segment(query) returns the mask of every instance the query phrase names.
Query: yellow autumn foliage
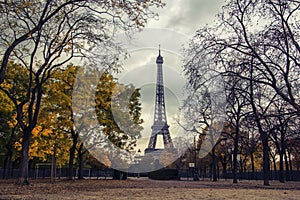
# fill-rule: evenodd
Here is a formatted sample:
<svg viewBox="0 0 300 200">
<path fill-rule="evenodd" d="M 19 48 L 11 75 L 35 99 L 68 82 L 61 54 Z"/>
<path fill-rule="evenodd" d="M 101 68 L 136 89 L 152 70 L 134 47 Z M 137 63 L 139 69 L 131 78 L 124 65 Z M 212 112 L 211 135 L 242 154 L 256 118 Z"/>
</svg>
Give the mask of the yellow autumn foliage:
<svg viewBox="0 0 300 200">
<path fill-rule="evenodd" d="M 69 153 L 68 155 L 69 149 L 71 144 L 69 139 L 65 138 L 65 134 L 59 133 L 61 132 L 56 132 L 50 129 L 44 128 L 43 127 L 39 125 L 39 126 L 35 127 L 33 131 L 32 132 L 32 137 L 30 146 L 29 151 L 29 159 L 32 159 L 37 158 L 43 162 L 49 161 L 54 154 L 55 151 L 57 162 L 58 164 L 62 165 L 66 165 L 68 161 L 68 159 Z M 16 149 L 20 151 L 22 146 L 22 139 L 18 140 L 15 144 Z"/>
</svg>

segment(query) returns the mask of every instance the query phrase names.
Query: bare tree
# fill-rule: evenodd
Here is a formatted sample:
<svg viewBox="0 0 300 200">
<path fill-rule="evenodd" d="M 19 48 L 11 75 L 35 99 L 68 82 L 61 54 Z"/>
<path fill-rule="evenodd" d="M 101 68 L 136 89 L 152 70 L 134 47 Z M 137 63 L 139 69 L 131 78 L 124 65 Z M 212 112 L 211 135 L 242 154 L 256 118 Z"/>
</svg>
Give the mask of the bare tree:
<svg viewBox="0 0 300 200">
<path fill-rule="evenodd" d="M 299 44 L 299 36 L 297 24 L 299 24 L 299 11 L 300 3 L 288 0 L 283 1 L 279 0 L 262 0 L 258 1 L 233 1 L 226 6 L 227 15 L 222 14 L 223 25 L 228 28 L 227 32 L 232 31 L 232 36 L 222 42 L 222 47 L 230 49 L 242 56 L 242 59 L 246 57 L 251 58 L 256 65 L 252 65 L 254 73 L 259 73 L 260 78 L 254 78 L 252 82 L 271 87 L 283 100 L 287 102 L 299 113 L 299 91 L 297 88 L 299 81 L 295 78 L 299 73 L 299 56 L 296 56 L 300 53 Z M 245 70 L 246 73 L 237 73 L 233 72 L 233 74 L 244 79 L 250 79 Z"/>
<path fill-rule="evenodd" d="M 201 140 L 199 152 L 199 156 L 202 158 L 209 154 L 210 154 L 211 158 L 212 169 L 213 177 L 213 181 L 217 181 L 217 164 L 216 147 L 220 141 L 220 137 L 222 132 L 225 119 L 225 106 L 221 95 L 217 93 L 219 88 L 209 85 L 213 87 L 208 87 L 205 82 L 205 79 L 198 83 L 203 83 L 202 87 L 197 87 L 200 85 L 188 85 L 188 87 L 192 87 L 193 89 L 190 88 L 190 93 L 182 109 L 187 117 L 187 127 L 195 127 L 191 131 L 199 135 Z M 197 140 L 197 145 L 199 142 Z"/>
<path fill-rule="evenodd" d="M 237 183 L 237 165 L 238 167 L 237 155 L 240 150 L 239 149 L 241 131 L 241 127 L 243 122 L 251 112 L 249 99 L 249 84 L 241 79 L 237 77 L 233 76 L 228 76 L 225 78 L 226 88 L 225 86 L 227 97 L 227 119 L 228 121 L 234 129 L 233 134 L 228 135 L 233 138 L 234 143 L 233 156 L 233 183 Z M 238 67 L 237 70 L 241 70 Z"/>
<path fill-rule="evenodd" d="M 262 122 L 263 116 L 267 111 L 271 102 L 266 98 L 259 98 L 268 93 L 270 97 L 277 95 L 291 106 L 298 115 L 300 114 L 299 93 L 299 79 L 295 78 L 300 74 L 299 61 L 299 42 L 300 36 L 298 31 L 299 27 L 299 13 L 300 2 L 289 0 L 247 0 L 243 1 L 233 0 L 223 7 L 223 11 L 219 15 L 219 20 L 215 26 L 207 26 L 198 30 L 195 36 L 191 42 L 187 53 L 188 57 L 185 68 L 190 83 L 196 83 L 206 72 L 203 68 L 210 62 L 214 69 L 223 74 L 237 77 L 249 84 L 249 100 L 255 121 L 262 140 L 264 156 L 264 185 L 269 185 L 268 177 L 269 163 L 268 133 L 264 128 Z M 267 103 L 262 101 L 267 99 Z"/>
<path fill-rule="evenodd" d="M 25 56 L 28 60 L 35 59 L 36 54 L 43 54 L 42 58 L 49 63 L 56 57 L 63 54 L 69 58 L 76 56 L 82 57 L 91 57 L 95 49 L 99 48 L 98 44 L 112 40 L 111 36 L 118 27 L 124 30 L 130 30 L 139 29 L 145 26 L 149 17 L 154 17 L 157 15 L 149 8 L 154 7 L 161 7 L 165 4 L 160 0 L 137 1 L 133 0 L 124 1 L 88 0 L 71 0 L 63 1 L 59 0 L 31 1 L 24 1 L 6 0 L 0 2 L 1 37 L 0 45 L 1 53 L 0 84 L 4 79 L 4 75 L 9 61 L 15 59 L 24 62 Z M 55 49 L 55 51 L 50 50 Z"/>
<path fill-rule="evenodd" d="M 294 121 L 296 121 L 297 117 L 296 113 L 292 112 L 290 107 L 289 105 L 288 107 L 286 102 L 281 102 L 284 100 L 280 99 L 277 99 L 274 103 L 271 110 L 268 115 L 267 124 L 270 128 L 269 129 L 271 134 L 271 138 L 276 148 L 276 151 L 279 155 L 279 181 L 282 182 L 289 179 L 288 172 L 285 177 L 284 173 L 284 160 L 286 160 L 285 156 L 288 148 L 288 146 L 287 142 L 289 137 L 293 138 L 296 132 L 290 131 L 294 129 L 293 128 Z M 286 171 L 288 171 L 287 169 L 286 167 Z"/>
</svg>

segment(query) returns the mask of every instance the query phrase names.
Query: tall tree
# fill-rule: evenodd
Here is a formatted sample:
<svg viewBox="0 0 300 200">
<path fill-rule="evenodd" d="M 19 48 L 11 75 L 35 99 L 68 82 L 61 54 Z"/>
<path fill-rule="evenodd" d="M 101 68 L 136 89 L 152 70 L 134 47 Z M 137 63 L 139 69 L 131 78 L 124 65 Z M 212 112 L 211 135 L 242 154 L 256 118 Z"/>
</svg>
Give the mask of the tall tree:
<svg viewBox="0 0 300 200">
<path fill-rule="evenodd" d="M 219 142 L 225 120 L 225 106 L 223 100 L 220 98 L 224 96 L 218 94 L 218 88 L 210 85 L 207 81 L 207 77 L 202 79 L 197 79 L 200 81 L 194 82 L 187 87 L 191 87 L 189 95 L 184 105 L 183 109 L 189 121 L 187 126 L 195 128 L 191 131 L 200 136 L 204 137 L 200 147 L 199 152 L 200 157 L 203 157 L 210 153 L 212 160 L 212 165 L 213 181 L 217 181 L 217 169 L 216 146 Z"/>
<path fill-rule="evenodd" d="M 96 96 L 96 112 L 99 124 L 104 127 L 102 128 L 103 134 L 107 136 L 111 144 L 119 148 L 123 149 L 127 151 L 131 151 L 136 145 L 137 139 L 141 136 L 141 132 L 143 128 L 141 125 L 144 122 L 141 118 L 141 112 L 140 93 L 138 88 L 134 88 L 133 85 L 125 85 L 118 83 L 117 79 L 114 79 L 113 76 L 107 73 L 103 73 L 100 79 L 97 87 Z"/>
<path fill-rule="evenodd" d="M 28 104 L 27 98 L 25 94 L 26 94 L 27 88 L 29 87 L 27 82 L 29 75 L 28 70 L 21 66 L 10 62 L 9 64 L 10 66 L 9 71 L 6 75 L 5 83 L 0 86 L 1 91 L 5 93 L 9 99 L 13 102 L 14 108 L 16 111 L 16 119 L 18 126 L 24 131 L 28 130 L 24 128 L 28 125 L 27 124 L 28 114 L 26 111 L 30 106 L 30 109 L 35 109 L 31 106 L 33 105 Z M 23 169 L 28 171 L 28 160 L 29 142 L 29 138 L 23 136 L 22 142 L 28 140 L 28 143 L 26 143 L 26 150 L 25 155 L 27 163 L 26 168 Z M 21 158 L 21 162 L 23 161 Z"/>
<path fill-rule="evenodd" d="M 47 113 L 52 113 L 55 117 L 52 125 L 56 131 L 61 133 L 65 135 L 65 137 L 70 139 L 71 143 L 67 152 L 69 156 L 68 161 L 69 168 L 68 173 L 69 180 L 74 177 L 73 171 L 74 167 L 74 162 L 76 154 L 76 149 L 78 145 L 79 141 L 79 137 L 78 133 L 74 127 L 73 121 L 72 104 L 72 94 L 74 82 L 76 77 L 77 73 L 79 67 L 70 64 L 63 68 L 54 72 L 52 76 L 48 82 L 45 86 L 45 100 L 42 111 L 43 115 L 47 115 Z"/>
<path fill-rule="evenodd" d="M 234 134 L 229 135 L 233 138 L 234 143 L 233 156 L 233 183 L 237 183 L 237 168 L 238 166 L 237 155 L 240 150 L 239 148 L 242 122 L 245 120 L 251 111 L 249 108 L 249 100 L 248 102 L 249 96 L 249 85 L 242 80 L 237 77 L 231 76 L 226 76 L 224 80 L 225 82 L 225 87 L 227 102 L 227 119 L 230 123 L 233 128 L 234 126 Z"/>
</svg>

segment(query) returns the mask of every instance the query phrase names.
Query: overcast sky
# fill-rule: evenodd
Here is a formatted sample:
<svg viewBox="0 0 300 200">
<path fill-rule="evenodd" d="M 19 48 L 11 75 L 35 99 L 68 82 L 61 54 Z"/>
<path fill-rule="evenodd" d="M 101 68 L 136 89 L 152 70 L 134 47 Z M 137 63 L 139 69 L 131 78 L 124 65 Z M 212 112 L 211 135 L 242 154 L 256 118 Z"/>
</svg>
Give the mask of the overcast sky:
<svg viewBox="0 0 300 200">
<path fill-rule="evenodd" d="M 158 12 L 160 16 L 158 21 L 154 20 L 150 20 L 148 26 L 149 27 L 164 28 L 168 28 L 177 31 L 181 32 L 186 35 L 193 36 L 196 30 L 203 25 L 208 24 L 214 23 L 215 15 L 221 10 L 223 5 L 225 4 L 225 0 L 164 0 L 167 5 L 163 9 L 159 9 Z"/>
<path fill-rule="evenodd" d="M 120 82 L 126 84 L 132 84 L 141 89 L 142 97 L 142 117 L 145 121 L 143 125 L 144 129 L 142 133 L 142 138 L 138 142 L 138 147 L 143 152 L 148 144 L 151 133 L 151 126 L 153 123 L 155 94 L 156 72 L 156 58 L 158 54 L 158 45 L 161 44 L 161 50 L 164 61 L 163 67 L 165 90 L 166 112 L 172 138 L 179 137 L 182 131 L 176 124 L 174 119 L 180 117 L 179 108 L 184 98 L 183 93 L 183 87 L 185 83 L 185 78 L 182 72 L 182 65 L 183 57 L 182 49 L 192 37 L 199 28 L 205 25 L 214 23 L 217 14 L 222 8 L 224 4 L 224 0 L 164 0 L 168 4 L 162 9 L 156 10 L 159 15 L 159 20 L 151 19 L 145 29 L 140 33 L 134 34 L 131 40 L 122 34 L 119 38 L 123 46 L 130 54 L 130 58 L 124 62 L 124 70 L 118 76 Z M 158 138 L 158 147 L 162 147 L 162 139 Z"/>
</svg>

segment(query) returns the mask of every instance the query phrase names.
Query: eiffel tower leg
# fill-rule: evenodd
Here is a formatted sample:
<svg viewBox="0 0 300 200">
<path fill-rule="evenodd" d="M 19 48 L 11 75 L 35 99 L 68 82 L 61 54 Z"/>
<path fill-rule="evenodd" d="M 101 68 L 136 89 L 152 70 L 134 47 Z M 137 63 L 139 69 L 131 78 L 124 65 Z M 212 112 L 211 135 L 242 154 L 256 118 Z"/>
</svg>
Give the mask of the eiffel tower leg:
<svg viewBox="0 0 300 200">
<path fill-rule="evenodd" d="M 157 138 L 157 134 L 152 134 L 150 140 L 148 147 L 150 149 L 155 149 L 156 145 Z"/>
<path fill-rule="evenodd" d="M 169 149 L 173 149 L 174 147 L 173 148 L 173 143 L 172 143 L 170 135 L 168 131 L 166 132 L 164 132 L 163 135 L 163 139 L 165 148 Z"/>
</svg>

